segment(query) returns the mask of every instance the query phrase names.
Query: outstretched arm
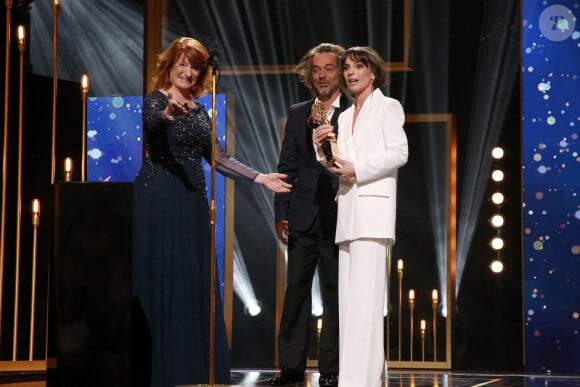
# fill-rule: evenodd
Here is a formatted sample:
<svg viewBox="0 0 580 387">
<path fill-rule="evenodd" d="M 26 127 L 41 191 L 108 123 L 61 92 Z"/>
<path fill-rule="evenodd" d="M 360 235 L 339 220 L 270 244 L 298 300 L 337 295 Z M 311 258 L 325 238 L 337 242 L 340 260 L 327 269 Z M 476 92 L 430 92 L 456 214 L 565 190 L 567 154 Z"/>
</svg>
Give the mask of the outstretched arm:
<svg viewBox="0 0 580 387">
<path fill-rule="evenodd" d="M 278 173 L 271 173 L 265 174 L 259 173 L 254 180 L 255 183 L 263 185 L 270 190 L 274 192 L 280 193 L 285 192 L 289 192 L 292 186 L 283 180 L 288 177 L 287 175 Z"/>
</svg>

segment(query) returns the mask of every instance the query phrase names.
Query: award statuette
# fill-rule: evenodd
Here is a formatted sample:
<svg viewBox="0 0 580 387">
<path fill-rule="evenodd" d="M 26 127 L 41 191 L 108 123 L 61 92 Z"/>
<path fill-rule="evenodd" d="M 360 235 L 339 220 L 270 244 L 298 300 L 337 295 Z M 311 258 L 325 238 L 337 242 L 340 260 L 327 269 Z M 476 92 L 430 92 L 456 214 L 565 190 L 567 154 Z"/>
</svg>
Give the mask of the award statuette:
<svg viewBox="0 0 580 387">
<path fill-rule="evenodd" d="M 312 106 L 307 122 L 308 127 L 314 130 L 317 127 L 321 125 L 329 125 L 325 104 L 317 100 Z M 338 148 L 336 140 L 336 135 L 331 132 L 327 134 L 327 138 L 321 146 L 324 155 L 326 159 L 326 167 L 332 167 L 336 166 L 335 159 L 338 154 Z"/>
</svg>

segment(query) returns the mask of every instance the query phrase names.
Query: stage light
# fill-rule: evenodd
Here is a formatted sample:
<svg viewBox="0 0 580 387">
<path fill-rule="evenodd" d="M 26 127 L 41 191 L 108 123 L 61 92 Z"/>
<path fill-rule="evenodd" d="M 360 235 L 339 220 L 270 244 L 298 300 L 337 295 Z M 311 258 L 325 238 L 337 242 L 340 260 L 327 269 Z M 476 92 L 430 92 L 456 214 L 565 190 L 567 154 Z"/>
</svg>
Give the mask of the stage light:
<svg viewBox="0 0 580 387">
<path fill-rule="evenodd" d="M 492 157 L 496 160 L 502 159 L 504 155 L 504 151 L 503 148 L 499 147 L 494 147 L 496 148 L 493 148 L 491 153 Z"/>
<path fill-rule="evenodd" d="M 261 313 L 262 309 L 261 303 L 257 300 L 254 299 L 244 306 L 244 313 L 249 316 L 252 317 L 258 316 Z"/>
<path fill-rule="evenodd" d="M 322 316 L 323 312 L 323 308 L 321 303 L 318 303 L 318 305 L 315 305 L 313 299 L 313 303 L 311 311 L 312 316 L 317 317 Z"/>
<path fill-rule="evenodd" d="M 504 247 L 504 241 L 502 237 L 502 228 L 505 222 L 504 216 L 499 212 L 495 212 L 489 220 L 492 227 L 496 228 L 496 235 L 490 242 L 490 248 L 496 252 L 496 257 L 489 266 L 493 273 L 500 273 L 503 269 L 503 264 L 501 261 L 502 250 Z M 496 210 L 500 208 L 504 201 L 504 196 L 501 192 L 497 191 L 492 194 L 491 199 L 492 203 L 496 205 Z M 504 174 L 502 170 L 496 167 L 491 174 L 491 179 L 496 183 L 501 183 L 504 179 Z M 496 147 L 492 149 L 491 153 L 496 165 L 499 165 L 498 160 L 502 159 L 504 155 L 503 149 L 499 147 Z"/>
<path fill-rule="evenodd" d="M 504 177 L 504 173 L 502 170 L 498 169 L 497 169 L 493 171 L 491 175 L 492 180 L 496 182 L 500 182 L 503 181 Z"/>
<path fill-rule="evenodd" d="M 248 271 L 247 271 L 243 255 L 236 237 L 234 237 L 234 292 L 244 304 L 244 313 L 249 316 L 254 317 L 260 314 L 262 310 L 262 303 L 256 298 L 255 294 Z"/>
<path fill-rule="evenodd" d="M 19 47 L 24 45 L 25 33 L 25 29 L 23 25 L 19 25 L 17 28 L 17 34 Z"/>
<path fill-rule="evenodd" d="M 504 242 L 502 238 L 498 236 L 495 236 L 490 242 L 490 244 L 491 248 L 497 251 L 503 249 L 504 246 Z"/>
<path fill-rule="evenodd" d="M 504 267 L 502 262 L 498 259 L 497 259 L 493 261 L 492 262 L 490 265 L 492 272 L 496 273 L 500 273 L 502 272 Z"/>
<path fill-rule="evenodd" d="M 247 372 L 243 380 L 242 381 L 241 385 L 255 385 L 258 381 L 260 377 L 260 372 L 256 371 L 249 371 L 251 372 Z"/>
<path fill-rule="evenodd" d="M 72 171 L 73 167 L 72 162 L 72 158 L 68 157 L 66 159 L 65 157 L 64 176 L 64 181 L 67 182 L 71 182 L 72 180 Z"/>
<path fill-rule="evenodd" d="M 491 199 L 494 204 L 499 205 L 503 204 L 504 200 L 504 195 L 500 192 L 496 192 L 492 194 Z"/>
<path fill-rule="evenodd" d="M 493 227 L 498 228 L 502 227 L 504 224 L 504 217 L 500 214 L 496 214 L 491 217 L 490 222 Z"/>
<path fill-rule="evenodd" d="M 312 303 L 311 308 L 311 315 L 317 317 L 322 316 L 323 312 L 322 295 L 321 297 L 320 282 L 319 277 L 318 268 L 317 268 L 314 275 L 311 292 Z"/>
</svg>

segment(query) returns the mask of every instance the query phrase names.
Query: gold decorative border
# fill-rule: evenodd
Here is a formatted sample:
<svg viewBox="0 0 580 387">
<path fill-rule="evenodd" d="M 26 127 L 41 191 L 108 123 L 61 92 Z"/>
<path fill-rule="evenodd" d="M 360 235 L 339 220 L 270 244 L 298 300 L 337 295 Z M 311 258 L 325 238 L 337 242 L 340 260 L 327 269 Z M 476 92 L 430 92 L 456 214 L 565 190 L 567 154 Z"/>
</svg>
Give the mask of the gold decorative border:
<svg viewBox="0 0 580 387">
<path fill-rule="evenodd" d="M 14 361 L 0 361 L 0 371 L 4 372 L 5 371 L 46 371 L 48 368 L 48 362 L 45 360 L 31 360 L 33 361 L 25 360 L 18 360 Z"/>
<path fill-rule="evenodd" d="M 457 145 L 456 122 L 455 117 L 449 113 L 443 113 L 441 114 L 410 114 L 406 115 L 406 123 L 444 123 L 445 125 L 447 144 L 447 175 L 446 180 L 447 194 L 447 206 L 448 210 L 447 217 L 447 263 L 446 267 L 447 275 L 447 281 L 446 285 L 447 299 L 446 338 L 446 355 L 444 361 L 388 361 L 387 363 L 389 368 L 451 369 L 452 355 L 452 336 L 453 314 L 455 302 L 456 258 L 456 243 L 457 189 Z"/>
</svg>

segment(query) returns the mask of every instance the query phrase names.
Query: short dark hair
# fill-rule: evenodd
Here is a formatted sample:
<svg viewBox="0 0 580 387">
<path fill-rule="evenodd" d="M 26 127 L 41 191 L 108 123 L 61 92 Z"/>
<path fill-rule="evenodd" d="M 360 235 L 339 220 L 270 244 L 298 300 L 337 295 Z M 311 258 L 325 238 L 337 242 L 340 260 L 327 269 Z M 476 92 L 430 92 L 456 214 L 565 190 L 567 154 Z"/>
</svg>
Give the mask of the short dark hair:
<svg viewBox="0 0 580 387">
<path fill-rule="evenodd" d="M 373 87 L 374 89 L 386 86 L 388 83 L 388 73 L 386 64 L 384 61 L 376 51 L 370 47 L 356 46 L 347 49 L 341 59 L 341 70 L 344 65 L 346 58 L 350 58 L 354 61 L 363 63 L 365 66 L 369 67 L 374 75 Z"/>
</svg>

